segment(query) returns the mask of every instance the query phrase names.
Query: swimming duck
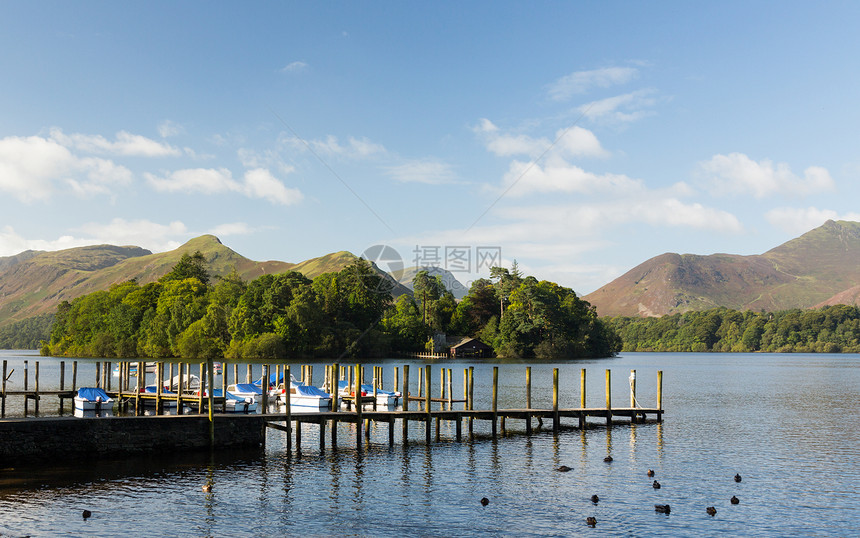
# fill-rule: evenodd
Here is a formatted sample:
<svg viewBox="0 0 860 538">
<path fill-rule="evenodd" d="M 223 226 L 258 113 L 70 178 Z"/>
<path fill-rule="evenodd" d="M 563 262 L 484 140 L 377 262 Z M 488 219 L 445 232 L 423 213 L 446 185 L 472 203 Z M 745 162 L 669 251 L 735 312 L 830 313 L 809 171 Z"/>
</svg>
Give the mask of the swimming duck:
<svg viewBox="0 0 860 538">
<path fill-rule="evenodd" d="M 563 465 L 555 469 L 559 472 L 568 472 L 572 470 L 572 469 L 573 468 Z"/>
<path fill-rule="evenodd" d="M 595 527 L 597 522 L 596 518 L 590 516 L 586 518 L 586 522 L 589 526 L 594 527 Z"/>
<path fill-rule="evenodd" d="M 599 498 L 597 494 L 591 496 L 591 501 L 596 504 L 599 502 Z"/>
<path fill-rule="evenodd" d="M 669 514 L 671 510 L 670 505 L 666 504 L 666 505 L 655 504 L 654 507 L 655 507 L 655 511 L 661 513 Z"/>
<path fill-rule="evenodd" d="M 654 489 L 659 489 L 661 488 L 661 484 L 656 480 L 655 479 L 652 485 Z"/>
<path fill-rule="evenodd" d="M 604 462 L 606 462 L 608 463 L 613 461 L 613 458 L 610 456 L 608 456 L 604 458 Z"/>
<path fill-rule="evenodd" d="M 711 516 L 715 516 L 716 512 L 716 508 L 712 506 L 706 508 L 706 512 Z"/>
<path fill-rule="evenodd" d="M 740 501 L 739 500 L 736 496 L 732 496 L 730 500 L 731 504 L 735 504 L 733 505 L 739 504 Z"/>
<path fill-rule="evenodd" d="M 650 468 L 647 472 L 647 476 L 649 477 L 653 477 L 655 474 L 656 473 L 652 470 Z"/>
<path fill-rule="evenodd" d="M 742 481 L 742 477 L 738 474 L 736 474 L 734 478 L 735 482 L 740 482 Z"/>
<path fill-rule="evenodd" d="M 92 514 L 90 510 L 85 510 L 87 509 L 83 510 L 82 515 L 83 519 L 85 520 L 92 516 Z"/>
<path fill-rule="evenodd" d="M 202 486 L 202 491 L 207 493 L 210 492 L 211 492 L 212 488 L 211 484 L 207 483 Z"/>
<path fill-rule="evenodd" d="M 480 502 L 482 505 L 483 506 L 487 506 L 489 503 L 489 499 L 485 497 L 483 497 Z"/>
</svg>

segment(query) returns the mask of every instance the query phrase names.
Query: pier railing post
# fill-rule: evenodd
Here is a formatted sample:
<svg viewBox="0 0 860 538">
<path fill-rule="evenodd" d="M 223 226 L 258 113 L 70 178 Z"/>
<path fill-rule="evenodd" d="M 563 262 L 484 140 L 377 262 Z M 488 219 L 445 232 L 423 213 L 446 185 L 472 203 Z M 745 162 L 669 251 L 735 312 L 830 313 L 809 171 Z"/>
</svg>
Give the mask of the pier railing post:
<svg viewBox="0 0 860 538">
<path fill-rule="evenodd" d="M 469 384 L 468 393 L 469 391 L 468 400 L 468 409 L 473 412 L 474 408 L 474 367 L 470 365 L 469 370 L 469 377 L 468 386 Z M 470 438 L 470 440 L 473 436 L 473 425 L 474 419 L 473 414 L 470 413 L 468 423 L 468 427 Z"/>
<path fill-rule="evenodd" d="M 210 356 L 207 360 L 207 392 L 208 414 L 210 437 L 210 447 L 215 447 L 215 434 L 214 411 L 214 365 L 213 360 Z"/>
<path fill-rule="evenodd" d="M 290 391 L 285 391 L 285 417 L 286 449 L 287 453 L 290 454 L 292 449 L 292 429 L 291 404 Z M 285 388 L 288 379 L 290 379 L 290 366 L 285 364 L 284 369 Z"/>
<path fill-rule="evenodd" d="M 632 369 L 630 375 L 629 379 L 630 387 L 630 406 L 632 410 L 631 418 L 631 422 L 638 422 L 636 410 L 637 405 L 636 396 L 636 370 Z"/>
<path fill-rule="evenodd" d="M 498 410 L 497 406 L 498 396 L 498 368 L 496 365 L 493 370 L 492 399 L 492 426 L 491 431 L 493 439 L 496 439 L 497 435 L 497 424 Z"/>
<path fill-rule="evenodd" d="M 660 370 L 658 372 L 657 403 L 658 413 L 657 418 L 658 422 L 662 422 L 662 411 L 663 407 L 662 402 L 663 373 L 664 371 Z"/>
<path fill-rule="evenodd" d="M 606 368 L 605 394 L 606 392 L 606 422 L 608 428 L 612 426 L 611 395 L 611 370 Z"/>
<path fill-rule="evenodd" d="M 560 431 L 559 418 L 559 369 L 554 367 L 553 374 L 553 433 L 556 434 Z"/>
<path fill-rule="evenodd" d="M 357 415 L 356 426 L 356 447 L 360 448 L 362 444 L 362 413 L 363 409 L 361 391 L 361 387 L 363 383 L 362 375 L 363 369 L 360 364 L 356 364 L 355 369 L 355 383 L 354 402 Z"/>
<path fill-rule="evenodd" d="M 39 371 L 40 365 L 39 361 L 35 361 L 35 382 L 34 391 L 35 389 L 34 407 L 35 415 L 38 416 L 39 412 L 39 398 L 40 400 L 39 393 Z"/>
<path fill-rule="evenodd" d="M 403 397 L 402 407 L 403 411 L 409 411 L 409 365 L 403 365 L 403 381 L 402 385 L 403 389 L 402 391 Z M 405 447 L 408 442 L 408 419 L 405 414 L 402 421 L 402 442 Z"/>
<path fill-rule="evenodd" d="M 2 397 L 0 400 L 0 418 L 5 418 L 6 400 L 7 372 L 8 364 L 7 360 L 3 360 L 2 371 Z"/>
<path fill-rule="evenodd" d="M 531 391 L 531 368 L 530 366 L 526 368 L 526 409 L 529 410 L 531 409 L 532 398 Z M 529 411 L 526 415 L 526 434 L 531 436 L 532 430 L 532 417 Z"/>
<path fill-rule="evenodd" d="M 580 388 L 580 394 L 581 398 L 580 407 L 581 411 L 579 417 L 579 426 L 581 430 L 586 428 L 586 416 L 585 412 L 586 404 L 586 369 L 582 367 L 581 371 Z"/>
<path fill-rule="evenodd" d="M 425 400 L 426 422 L 425 430 L 426 432 L 426 441 L 429 446 L 431 439 L 431 389 L 432 385 L 431 380 L 432 373 L 431 372 L 431 367 L 428 363 L 425 368 L 424 380 L 425 384 Z"/>
</svg>

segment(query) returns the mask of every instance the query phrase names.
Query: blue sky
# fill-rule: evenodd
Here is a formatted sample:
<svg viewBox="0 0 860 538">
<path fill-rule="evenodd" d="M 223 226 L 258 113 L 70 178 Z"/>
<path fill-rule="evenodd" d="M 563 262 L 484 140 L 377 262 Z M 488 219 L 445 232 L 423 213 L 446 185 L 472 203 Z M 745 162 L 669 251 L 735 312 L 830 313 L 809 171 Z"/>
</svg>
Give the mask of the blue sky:
<svg viewBox="0 0 860 538">
<path fill-rule="evenodd" d="M 360 255 L 376 245 L 391 245 L 404 261 L 448 265 L 464 283 L 482 275 L 498 253 L 506 266 L 516 259 L 522 271 L 587 294 L 650 257 L 666 252 L 759 254 L 831 219 L 860 220 L 860 121 L 858 39 L 860 4 L 848 2 L 516 2 L 11 2 L 0 5 L 0 256 L 102 243 L 139 245 L 154 251 L 170 250 L 203 233 L 213 233 L 236 252 L 256 260 L 300 261 L 343 249 Z"/>
</svg>

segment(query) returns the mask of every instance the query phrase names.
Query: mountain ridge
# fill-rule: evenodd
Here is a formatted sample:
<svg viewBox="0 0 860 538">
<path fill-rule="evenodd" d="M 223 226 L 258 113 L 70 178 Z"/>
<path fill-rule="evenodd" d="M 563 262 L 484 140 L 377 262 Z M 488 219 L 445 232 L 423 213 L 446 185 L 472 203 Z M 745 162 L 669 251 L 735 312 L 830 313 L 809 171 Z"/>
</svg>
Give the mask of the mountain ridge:
<svg viewBox="0 0 860 538">
<path fill-rule="evenodd" d="M 645 261 L 599 289 L 583 297 L 596 307 L 600 316 L 656 316 L 720 307 L 742 310 L 772 311 L 796 308 L 810 308 L 852 296 L 849 290 L 860 284 L 860 222 L 829 220 L 823 225 L 760 254 L 740 255 L 720 253 L 707 255 L 664 253 Z M 852 297 L 860 295 L 858 289 Z"/>
</svg>

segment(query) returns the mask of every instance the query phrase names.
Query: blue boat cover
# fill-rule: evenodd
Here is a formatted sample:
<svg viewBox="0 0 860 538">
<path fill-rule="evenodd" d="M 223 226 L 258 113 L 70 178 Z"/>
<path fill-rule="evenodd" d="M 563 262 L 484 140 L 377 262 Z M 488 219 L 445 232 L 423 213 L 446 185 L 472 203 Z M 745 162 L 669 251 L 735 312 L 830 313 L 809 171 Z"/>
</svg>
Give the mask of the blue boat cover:
<svg viewBox="0 0 860 538">
<path fill-rule="evenodd" d="M 272 373 L 269 377 L 269 386 L 276 386 L 283 382 L 284 377 L 283 373 L 277 374 L 279 373 Z M 262 377 L 255 381 L 252 383 L 258 387 L 262 386 L 263 377 Z"/>
<path fill-rule="evenodd" d="M 373 386 L 370 384 L 362 384 L 361 387 L 362 392 L 364 392 L 369 395 L 373 395 Z M 345 390 L 347 385 L 347 380 L 341 380 L 338 384 L 338 390 L 341 391 Z M 395 395 L 395 392 L 381 389 L 377 389 L 377 394 L 388 395 Z"/>
<path fill-rule="evenodd" d="M 82 387 L 78 389 L 78 397 L 86 401 L 95 402 L 107 402 L 112 401 L 111 399 L 103 389 L 92 387 Z"/>
<path fill-rule="evenodd" d="M 262 390 L 260 385 L 251 384 L 245 383 L 240 384 L 236 384 L 237 392 L 248 393 L 252 393 L 260 395 L 262 394 Z"/>
<path fill-rule="evenodd" d="M 293 383 L 292 387 L 296 389 L 298 394 L 309 396 L 316 396 L 324 398 L 331 398 L 330 394 L 327 393 L 318 387 L 300 384 Z"/>
<path fill-rule="evenodd" d="M 247 400 L 243 397 L 238 396 L 228 391 L 226 393 L 226 399 L 230 400 L 234 400 L 243 402 Z M 217 398 L 222 396 L 222 389 L 213 389 L 213 397 Z"/>
</svg>

